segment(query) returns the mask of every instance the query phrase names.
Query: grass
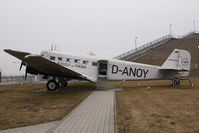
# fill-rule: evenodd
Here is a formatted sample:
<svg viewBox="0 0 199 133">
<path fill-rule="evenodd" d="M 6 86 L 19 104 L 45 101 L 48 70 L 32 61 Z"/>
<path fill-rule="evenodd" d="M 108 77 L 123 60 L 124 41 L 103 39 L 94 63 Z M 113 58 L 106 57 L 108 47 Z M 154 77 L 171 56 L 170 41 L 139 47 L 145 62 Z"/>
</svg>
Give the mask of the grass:
<svg viewBox="0 0 199 133">
<path fill-rule="evenodd" d="M 122 83 L 123 90 L 116 92 L 116 118 L 118 133 L 134 132 L 139 133 L 147 132 L 148 133 L 162 133 L 173 132 L 171 133 L 199 132 L 199 83 L 198 84 L 199 78 L 192 78 L 191 80 L 195 87 L 190 88 L 188 81 L 182 81 L 182 85 L 179 87 L 170 87 L 171 81 L 129 81 Z M 69 113 L 84 99 L 90 94 L 95 87 L 95 84 L 84 82 L 73 82 L 75 83 L 70 83 L 68 88 L 52 92 L 46 91 L 45 84 L 38 84 L 10 85 L 0 86 L 0 130 L 11 128 L 19 127 L 60 120 L 64 118 Z M 120 87 L 120 82 L 109 82 L 109 86 L 115 86 Z M 151 89 L 146 90 L 147 86 Z"/>
<path fill-rule="evenodd" d="M 95 85 L 90 83 L 84 82 L 78 83 L 70 83 L 68 88 L 60 90 L 54 92 L 46 91 L 45 84 L 38 84 L 10 85 L 0 86 L 0 130 L 11 128 L 20 127 L 30 125 L 60 120 L 62 119 L 69 113 L 84 99 L 91 93 Z"/>
<path fill-rule="evenodd" d="M 152 81 L 132 82 L 128 82 L 124 83 L 124 90 L 116 92 L 116 108 L 118 133 L 124 133 L 128 132 L 129 133 L 133 132 L 137 133 L 141 133 L 145 132 L 150 133 L 166 133 L 170 132 L 175 133 L 189 133 L 187 132 L 195 133 L 199 132 L 199 98 L 199 87 L 198 78 L 191 78 L 192 81 L 195 87 L 191 88 L 189 87 L 189 83 L 185 81 L 182 81 L 182 85 L 179 87 L 173 87 L 169 86 L 170 82 L 168 81 Z M 146 88 L 150 85 L 150 90 L 147 91 Z"/>
<path fill-rule="evenodd" d="M 193 89 L 189 87 L 189 83 L 187 81 L 183 81 L 182 86 L 178 87 L 172 87 L 168 85 L 172 83 L 169 81 L 153 81 L 131 82 L 127 82 L 122 85 L 125 90 L 116 92 L 116 99 L 118 132 L 130 132 L 141 133 L 145 132 L 150 133 L 165 133 L 170 132 L 174 133 L 183 132 L 189 132 L 193 133 L 195 132 L 199 132 L 199 93 L 199 59 L 198 61 L 199 54 L 198 50 L 199 40 L 195 39 L 187 38 L 189 39 L 179 39 L 171 41 L 164 45 L 148 53 L 147 53 L 136 59 L 131 59 L 131 61 L 135 62 L 148 64 L 161 66 L 165 61 L 174 49 L 181 49 L 188 50 L 191 54 L 191 67 L 190 76 L 194 85 Z M 112 83 L 110 84 L 119 86 L 119 83 Z M 145 89 L 150 85 L 150 90 L 148 91 Z M 194 34 L 197 39 L 199 34 Z"/>
</svg>

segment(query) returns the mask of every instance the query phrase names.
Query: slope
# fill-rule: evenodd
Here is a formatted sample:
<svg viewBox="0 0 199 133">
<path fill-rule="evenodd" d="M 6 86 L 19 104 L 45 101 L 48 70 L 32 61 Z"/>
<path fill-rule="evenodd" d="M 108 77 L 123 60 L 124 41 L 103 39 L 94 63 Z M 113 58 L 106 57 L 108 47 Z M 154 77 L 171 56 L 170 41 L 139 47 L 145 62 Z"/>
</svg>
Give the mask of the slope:
<svg viewBox="0 0 199 133">
<path fill-rule="evenodd" d="M 181 39 L 179 39 L 171 41 L 164 45 L 156 49 L 155 49 L 149 53 L 147 53 L 141 56 L 136 59 L 131 59 L 130 61 L 141 63 L 145 63 L 148 64 L 161 66 L 174 49 L 181 49 L 188 50 L 191 54 L 192 58 L 191 63 L 191 71 L 190 76 L 193 77 L 199 77 L 199 34 L 192 34 L 194 35 Z"/>
</svg>

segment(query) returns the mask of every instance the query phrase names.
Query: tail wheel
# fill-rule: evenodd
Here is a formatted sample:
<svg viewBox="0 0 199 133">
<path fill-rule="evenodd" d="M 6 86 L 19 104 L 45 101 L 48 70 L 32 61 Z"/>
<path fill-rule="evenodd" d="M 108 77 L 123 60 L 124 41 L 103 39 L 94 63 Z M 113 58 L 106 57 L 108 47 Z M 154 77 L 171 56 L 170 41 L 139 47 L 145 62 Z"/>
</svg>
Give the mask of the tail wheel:
<svg viewBox="0 0 199 133">
<path fill-rule="evenodd" d="M 173 79 L 172 81 L 172 85 L 170 86 L 179 86 L 180 84 L 180 80 L 178 79 Z"/>
<path fill-rule="evenodd" d="M 46 86 L 49 91 L 53 91 L 57 89 L 58 88 L 58 84 L 55 80 L 51 80 L 47 82 Z"/>
</svg>

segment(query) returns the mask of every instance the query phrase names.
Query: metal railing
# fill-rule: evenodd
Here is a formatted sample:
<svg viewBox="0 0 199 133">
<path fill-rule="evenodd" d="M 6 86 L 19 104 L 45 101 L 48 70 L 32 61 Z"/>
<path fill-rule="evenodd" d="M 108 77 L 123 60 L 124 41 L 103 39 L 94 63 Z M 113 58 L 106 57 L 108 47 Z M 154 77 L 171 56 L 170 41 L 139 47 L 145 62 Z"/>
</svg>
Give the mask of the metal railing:
<svg viewBox="0 0 199 133">
<path fill-rule="evenodd" d="M 182 39 L 194 34 L 196 32 L 190 31 L 192 32 L 188 32 L 180 36 L 174 35 L 172 36 L 175 37 L 177 39 Z"/>
<path fill-rule="evenodd" d="M 151 42 L 145 44 L 135 49 L 130 50 L 118 56 L 114 57 L 114 59 L 124 60 L 128 60 L 133 58 L 136 57 L 137 57 L 149 51 L 159 47 L 162 45 L 163 45 L 168 42 L 175 39 L 180 39 L 188 37 L 194 34 L 195 33 L 199 33 L 199 31 L 193 31 L 195 32 L 191 31 L 193 32 L 189 32 L 180 36 L 172 35 L 170 34 L 159 38 Z"/>
<path fill-rule="evenodd" d="M 149 51 L 149 49 L 153 49 L 171 40 L 172 39 L 173 39 L 172 35 L 169 34 L 169 35 L 164 36 L 153 41 L 145 44 L 146 45 L 143 45 L 137 48 L 126 52 L 118 56 L 114 57 L 114 59 L 127 60 L 130 58 L 131 58 L 138 55 L 142 53 L 148 49 Z"/>
</svg>

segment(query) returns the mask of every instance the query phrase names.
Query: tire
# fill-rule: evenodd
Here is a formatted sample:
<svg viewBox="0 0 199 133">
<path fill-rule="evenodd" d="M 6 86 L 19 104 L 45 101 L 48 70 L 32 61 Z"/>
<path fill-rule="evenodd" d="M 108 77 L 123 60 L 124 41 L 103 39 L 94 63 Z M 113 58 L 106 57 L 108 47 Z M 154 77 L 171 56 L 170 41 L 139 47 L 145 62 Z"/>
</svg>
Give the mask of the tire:
<svg viewBox="0 0 199 133">
<path fill-rule="evenodd" d="M 64 88 L 67 87 L 68 84 L 67 81 L 63 81 L 65 82 L 60 83 L 60 88 Z"/>
<path fill-rule="evenodd" d="M 177 86 L 181 85 L 180 84 L 180 80 L 177 80 Z"/>
<path fill-rule="evenodd" d="M 58 84 L 55 80 L 51 80 L 47 82 L 46 86 L 49 92 L 50 91 L 54 91 L 58 88 Z"/>
</svg>

